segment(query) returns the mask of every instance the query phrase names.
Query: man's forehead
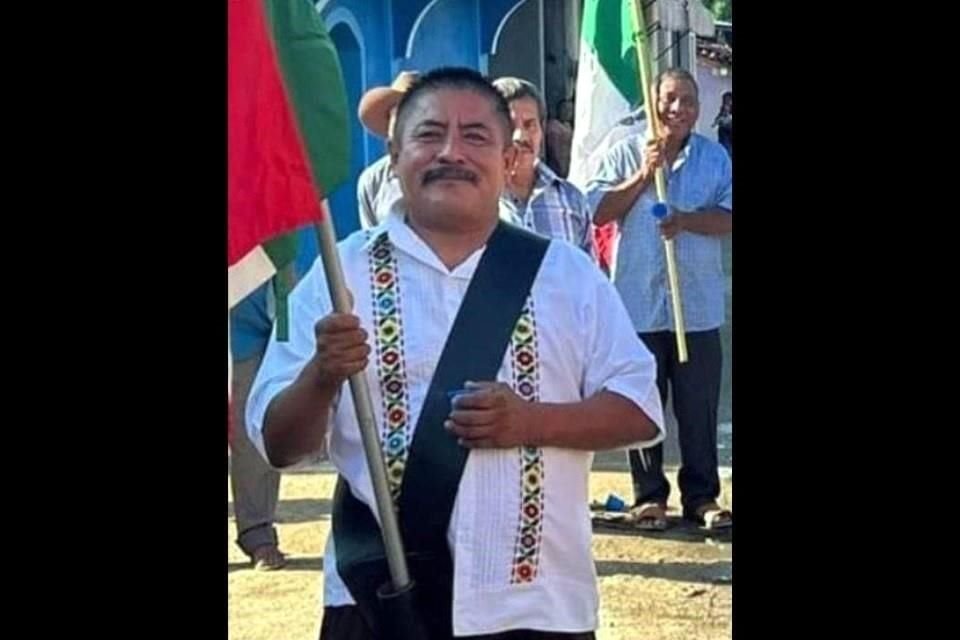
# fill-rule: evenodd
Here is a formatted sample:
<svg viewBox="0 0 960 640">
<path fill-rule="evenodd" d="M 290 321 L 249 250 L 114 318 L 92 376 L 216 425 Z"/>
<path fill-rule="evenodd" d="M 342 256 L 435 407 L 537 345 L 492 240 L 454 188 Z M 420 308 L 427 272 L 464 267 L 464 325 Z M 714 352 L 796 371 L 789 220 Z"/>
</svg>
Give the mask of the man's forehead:
<svg viewBox="0 0 960 640">
<path fill-rule="evenodd" d="M 509 102 L 510 111 L 523 114 L 538 113 L 538 108 L 537 103 L 532 98 L 524 96 L 524 97 L 515 99 Z"/>
<path fill-rule="evenodd" d="M 663 92 L 670 91 L 697 94 L 697 90 L 694 84 L 687 78 L 668 76 L 662 79 L 660 87 L 662 93 Z"/>
<path fill-rule="evenodd" d="M 430 120 L 440 121 L 446 123 L 451 117 L 461 121 L 468 116 L 471 121 L 486 119 L 494 120 L 494 112 L 490 100 L 470 89 L 440 89 L 418 95 L 411 106 L 411 121 Z"/>
</svg>

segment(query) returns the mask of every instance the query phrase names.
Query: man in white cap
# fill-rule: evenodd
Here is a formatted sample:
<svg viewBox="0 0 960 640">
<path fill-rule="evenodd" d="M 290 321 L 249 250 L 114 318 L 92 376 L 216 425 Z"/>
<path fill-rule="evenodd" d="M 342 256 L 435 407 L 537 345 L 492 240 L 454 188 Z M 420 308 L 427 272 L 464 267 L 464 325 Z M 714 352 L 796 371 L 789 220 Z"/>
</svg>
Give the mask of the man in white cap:
<svg viewBox="0 0 960 640">
<path fill-rule="evenodd" d="M 391 170 L 389 153 L 385 155 L 365 169 L 358 178 L 357 192 L 359 216 L 361 228 L 366 229 L 377 226 L 386 216 L 393 204 L 402 197 L 399 181 Z M 359 119 L 370 132 L 387 141 L 392 138 L 395 113 L 401 97 L 419 76 L 417 71 L 402 71 L 389 87 L 376 87 L 366 92 L 361 99 L 358 109 Z"/>
</svg>

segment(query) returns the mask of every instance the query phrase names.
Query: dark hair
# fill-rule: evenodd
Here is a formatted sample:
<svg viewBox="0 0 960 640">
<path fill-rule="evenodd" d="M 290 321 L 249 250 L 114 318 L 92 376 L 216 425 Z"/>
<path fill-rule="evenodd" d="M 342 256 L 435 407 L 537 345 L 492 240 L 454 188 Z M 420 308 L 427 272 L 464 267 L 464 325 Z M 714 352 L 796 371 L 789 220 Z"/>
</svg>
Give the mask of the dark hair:
<svg viewBox="0 0 960 640">
<path fill-rule="evenodd" d="M 655 91 L 655 98 L 659 100 L 659 92 L 662 82 L 666 77 L 688 81 L 693 87 L 696 95 L 699 101 L 699 87 L 693 75 L 688 71 L 682 68 L 674 67 L 663 71 L 657 75 L 654 85 Z"/>
<path fill-rule="evenodd" d="M 528 81 L 520 78 L 507 76 L 495 79 L 492 84 L 503 96 L 508 104 L 513 101 L 524 98 L 532 98 L 536 103 L 538 111 L 538 118 L 542 124 L 546 116 L 546 108 L 545 103 L 535 85 Z"/>
<path fill-rule="evenodd" d="M 491 82 L 475 70 L 462 67 L 440 67 L 427 72 L 414 82 L 404 94 L 397 106 L 394 130 L 394 138 L 399 142 L 402 138 L 402 133 L 410 108 L 421 95 L 445 89 L 470 90 L 489 100 L 502 125 L 505 145 L 511 145 L 513 126 L 508 103 Z"/>
</svg>

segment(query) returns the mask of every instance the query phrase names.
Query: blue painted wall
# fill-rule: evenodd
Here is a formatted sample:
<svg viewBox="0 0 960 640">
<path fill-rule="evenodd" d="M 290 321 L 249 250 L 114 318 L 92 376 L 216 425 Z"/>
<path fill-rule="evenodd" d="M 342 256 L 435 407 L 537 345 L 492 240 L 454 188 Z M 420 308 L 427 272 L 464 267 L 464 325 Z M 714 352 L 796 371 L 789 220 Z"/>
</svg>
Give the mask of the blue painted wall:
<svg viewBox="0 0 960 640">
<path fill-rule="evenodd" d="M 372 87 L 388 85 L 400 70 L 423 70 L 446 65 L 460 65 L 479 69 L 491 42 L 485 42 L 498 22 L 518 0 L 430 0 L 321 0 L 315 3 L 338 49 L 347 90 L 351 120 L 351 178 L 328 197 L 339 239 L 359 228 L 356 198 L 356 184 L 360 171 L 386 153 L 385 142 L 365 131 L 357 116 L 357 107 L 364 92 Z M 300 266 L 306 267 L 315 259 L 317 252 L 314 230 L 306 230 L 301 235 Z M 409 33 L 416 28 L 408 58 Z"/>
</svg>

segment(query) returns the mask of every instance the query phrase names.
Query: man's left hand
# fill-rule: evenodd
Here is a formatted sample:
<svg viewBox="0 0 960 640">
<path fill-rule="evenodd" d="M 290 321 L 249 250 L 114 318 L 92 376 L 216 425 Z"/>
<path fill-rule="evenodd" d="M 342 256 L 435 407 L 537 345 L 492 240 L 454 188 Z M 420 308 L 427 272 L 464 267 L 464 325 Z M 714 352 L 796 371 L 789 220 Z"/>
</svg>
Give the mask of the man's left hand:
<svg viewBox="0 0 960 640">
<path fill-rule="evenodd" d="M 508 448 L 530 444 L 530 431 L 532 404 L 523 400 L 507 384 L 496 382 L 466 382 L 465 392 L 455 397 L 452 404 L 452 410 L 444 427 L 458 438 L 458 443 L 467 448 Z"/>
<path fill-rule="evenodd" d="M 679 232 L 684 231 L 683 216 L 676 213 L 671 213 L 660 222 L 660 226 L 661 234 L 664 239 L 673 239 Z"/>
</svg>

